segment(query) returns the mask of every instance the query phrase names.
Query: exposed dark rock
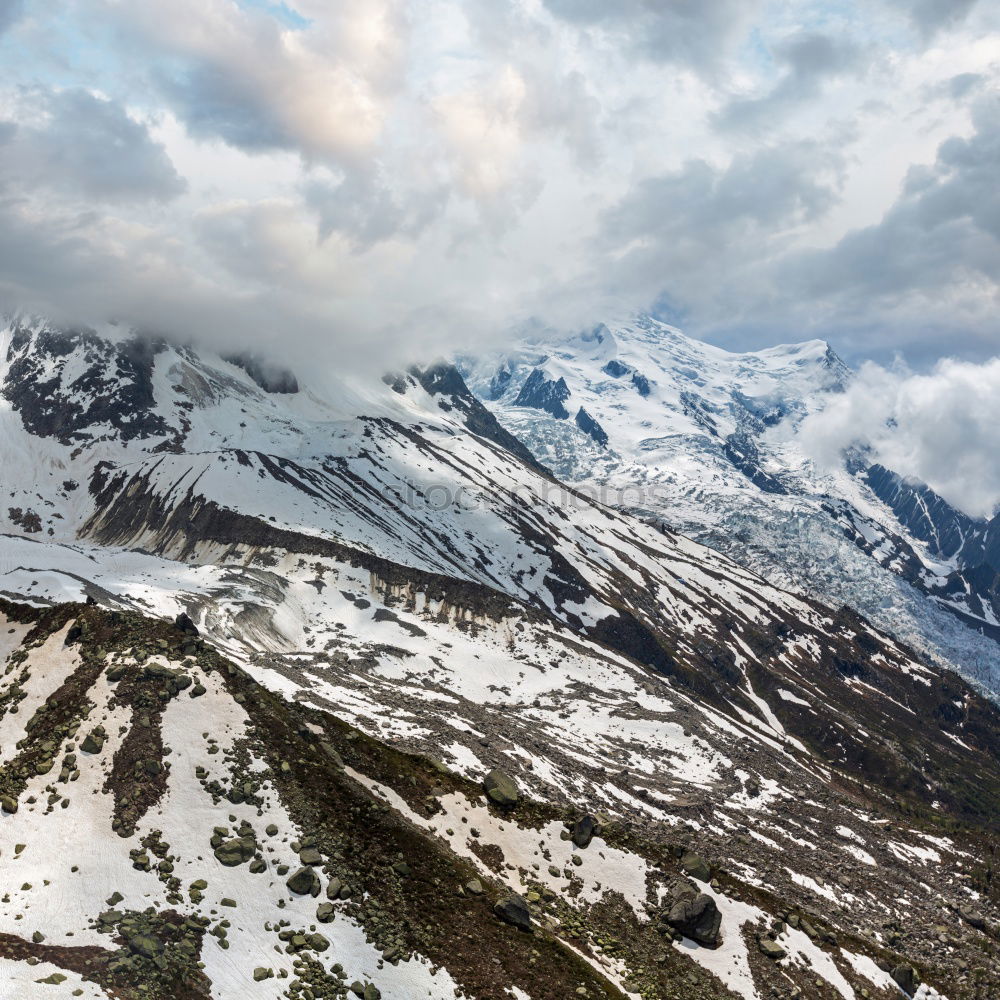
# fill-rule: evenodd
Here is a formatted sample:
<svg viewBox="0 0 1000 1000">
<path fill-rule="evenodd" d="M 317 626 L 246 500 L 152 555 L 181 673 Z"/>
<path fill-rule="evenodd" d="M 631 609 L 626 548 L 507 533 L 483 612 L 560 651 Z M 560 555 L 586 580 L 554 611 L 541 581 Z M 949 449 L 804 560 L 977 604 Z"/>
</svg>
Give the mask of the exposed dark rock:
<svg viewBox="0 0 1000 1000">
<path fill-rule="evenodd" d="M 275 394 L 293 394 L 299 392 L 299 385 L 294 374 L 290 371 L 253 353 L 238 353 L 223 356 L 224 359 L 242 369 L 264 391 Z"/>
<path fill-rule="evenodd" d="M 314 869 L 310 867 L 302 867 L 286 880 L 287 887 L 294 893 L 301 895 L 307 895 L 318 896 L 321 888 L 321 882 Z"/>
<path fill-rule="evenodd" d="M 581 406 L 576 415 L 575 420 L 577 426 L 597 443 L 603 447 L 606 447 L 608 443 L 608 435 L 597 421 Z"/>
<path fill-rule="evenodd" d="M 605 364 L 602 369 L 605 373 L 615 378 L 620 378 L 635 371 L 633 367 L 624 363 L 617 359 L 612 359 Z"/>
<path fill-rule="evenodd" d="M 438 400 L 439 407 L 447 412 L 454 410 L 461 414 L 465 425 L 473 434 L 490 441 L 510 452 L 531 467 L 548 474 L 530 451 L 519 439 L 504 428 L 495 417 L 469 389 L 455 365 L 440 363 L 422 370 L 414 368 L 412 372 L 426 392 L 430 395 L 444 397 Z"/>
<path fill-rule="evenodd" d="M 776 941 L 765 936 L 758 937 L 758 946 L 761 953 L 766 957 L 776 961 L 783 959 L 786 955 L 785 949 Z"/>
<path fill-rule="evenodd" d="M 215 848 L 214 854 L 221 864 L 228 867 L 235 867 L 251 860 L 256 850 L 256 842 L 252 837 L 244 836 L 228 840 Z"/>
<path fill-rule="evenodd" d="M 532 932 L 533 926 L 528 905 L 524 898 L 516 894 L 511 894 L 495 904 L 494 911 L 499 918 L 523 931 Z"/>
<path fill-rule="evenodd" d="M 682 867 L 687 875 L 701 882 L 709 882 L 711 878 L 711 868 L 703 858 L 697 853 L 690 851 L 685 851 L 680 859 Z"/>
<path fill-rule="evenodd" d="M 564 379 L 549 380 L 542 369 L 536 368 L 531 372 L 514 401 L 514 405 L 528 407 L 545 411 L 558 419 L 568 419 L 569 413 L 563 404 L 570 397 L 570 391 Z"/>
<path fill-rule="evenodd" d="M 176 628 L 185 634 L 193 636 L 199 636 L 199 631 L 192 620 L 186 613 L 182 612 L 176 616 L 174 624 Z"/>
<path fill-rule="evenodd" d="M 890 974 L 893 980 L 903 992 L 910 996 L 915 993 L 920 983 L 920 977 L 916 970 L 912 965 L 904 963 L 896 966 L 891 970 Z"/>
<path fill-rule="evenodd" d="M 637 372 L 632 375 L 632 383 L 639 395 L 645 397 L 649 395 L 651 390 L 651 384 L 647 377 Z"/>
<path fill-rule="evenodd" d="M 703 945 L 714 946 L 718 944 L 721 921 L 721 915 L 713 898 L 703 893 L 693 897 L 687 896 L 674 903 L 667 916 L 667 923 L 681 934 Z"/>
<path fill-rule="evenodd" d="M 588 847 L 592 839 L 595 835 L 599 835 L 601 828 L 596 819 L 592 816 L 588 814 L 583 817 L 575 823 L 572 831 L 571 838 L 575 846 L 581 849 Z"/>
</svg>

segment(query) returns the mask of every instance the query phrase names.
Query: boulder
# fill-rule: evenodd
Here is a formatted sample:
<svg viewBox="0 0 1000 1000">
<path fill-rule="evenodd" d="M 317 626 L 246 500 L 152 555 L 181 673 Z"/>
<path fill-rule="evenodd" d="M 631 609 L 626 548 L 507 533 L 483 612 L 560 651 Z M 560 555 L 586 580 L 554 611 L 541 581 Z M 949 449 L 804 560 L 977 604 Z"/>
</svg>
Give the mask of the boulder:
<svg viewBox="0 0 1000 1000">
<path fill-rule="evenodd" d="M 912 965 L 906 964 L 900 964 L 891 970 L 890 975 L 893 980 L 906 995 L 911 996 L 915 993 L 920 982 L 920 976 Z"/>
<path fill-rule="evenodd" d="M 986 926 L 986 920 L 983 914 L 965 905 L 959 906 L 959 913 L 963 920 L 964 920 L 973 927 L 980 930 L 985 930 Z"/>
<path fill-rule="evenodd" d="M 695 879 L 704 883 L 710 882 L 711 877 L 711 869 L 705 860 L 699 855 L 692 851 L 685 851 L 680 860 L 681 865 L 686 874 Z"/>
<path fill-rule="evenodd" d="M 580 849 L 584 849 L 588 847 L 593 837 L 599 833 L 601 828 L 596 819 L 590 815 L 585 815 L 573 826 L 571 837 L 573 844 Z"/>
<path fill-rule="evenodd" d="M 139 930 L 123 929 L 123 935 L 130 952 L 152 959 L 163 953 L 165 945 L 158 938 L 149 933 L 145 933 Z"/>
<path fill-rule="evenodd" d="M 214 854 L 221 864 L 228 867 L 236 867 L 251 860 L 256 850 L 256 842 L 252 837 L 244 836 L 228 840 L 215 848 Z"/>
<path fill-rule="evenodd" d="M 520 790 L 513 778 L 499 768 L 495 768 L 486 775 L 483 784 L 484 790 L 489 799 L 494 803 L 502 807 L 511 807 L 517 804 L 520 798 Z"/>
<path fill-rule="evenodd" d="M 315 897 L 319 895 L 321 884 L 320 879 L 312 867 L 302 867 L 286 880 L 286 886 L 294 893 L 300 895 L 310 894 Z"/>
<path fill-rule="evenodd" d="M 80 745 L 80 749 L 84 752 L 94 754 L 101 752 L 104 744 L 104 737 L 95 731 L 88 734 Z"/>
<path fill-rule="evenodd" d="M 13 814 L 18 811 L 18 803 L 16 799 L 7 795 L 0 797 L 0 807 L 4 813 Z"/>
<path fill-rule="evenodd" d="M 182 612 L 176 616 L 174 623 L 175 627 L 184 634 L 194 636 L 199 636 L 199 631 L 191 619 L 187 614 Z"/>
<path fill-rule="evenodd" d="M 682 898 L 673 904 L 667 917 L 667 923 L 675 930 L 698 943 L 709 946 L 718 945 L 721 915 L 713 898 L 707 894 L 701 893 L 696 896 Z"/>
<path fill-rule="evenodd" d="M 761 953 L 766 957 L 775 961 L 782 959 L 786 956 L 786 950 L 776 941 L 767 937 L 760 937 L 758 940 L 758 946 Z"/>
<path fill-rule="evenodd" d="M 503 921 L 512 925 L 523 931 L 531 932 L 533 928 L 527 902 L 519 895 L 513 893 L 494 904 L 494 913 Z"/>
</svg>

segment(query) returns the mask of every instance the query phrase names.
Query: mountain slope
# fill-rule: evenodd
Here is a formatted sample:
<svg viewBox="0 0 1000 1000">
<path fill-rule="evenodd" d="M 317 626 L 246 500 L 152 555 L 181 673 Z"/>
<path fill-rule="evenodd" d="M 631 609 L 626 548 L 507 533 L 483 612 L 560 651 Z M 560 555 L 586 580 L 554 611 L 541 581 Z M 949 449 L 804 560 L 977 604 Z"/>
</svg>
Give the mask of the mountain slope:
<svg viewBox="0 0 1000 1000">
<path fill-rule="evenodd" d="M 5 604 L 8 673 L 3 686 L 5 748 L 0 777 L 4 844 L 17 843 L 9 863 L 12 884 L 0 912 L 0 957 L 20 996 L 49 996 L 53 983 L 121 997 L 335 997 L 348 992 L 390 998 L 465 994 L 478 997 L 622 996 L 622 990 L 652 998 L 752 996 L 778 983 L 818 996 L 882 995 L 906 977 L 912 968 L 895 945 L 915 946 L 909 924 L 883 942 L 838 925 L 807 903 L 784 901 L 761 887 L 745 863 L 707 864 L 688 850 L 694 826 L 658 843 L 621 823 L 524 799 L 502 807 L 483 799 L 480 788 L 425 758 L 400 753 L 331 717 L 269 692 L 194 636 L 191 628 L 70 604 L 43 611 Z M 868 893 L 891 857 L 914 870 L 914 881 L 893 875 L 893 892 L 916 892 L 922 879 L 938 882 L 943 858 L 961 867 L 963 854 L 950 839 L 895 830 L 886 838 L 856 810 L 841 816 L 836 850 L 869 864 Z M 943 961 L 959 948 L 996 951 L 996 932 L 967 904 L 955 903 Z M 865 904 L 844 877 L 831 887 L 801 877 L 848 907 L 854 921 Z M 687 923 L 691 900 L 709 898 L 715 924 Z M 978 990 L 993 981 L 983 969 L 972 972 Z M 751 795 L 768 800 L 776 792 L 770 783 Z M 943 968 L 922 965 L 923 975 L 944 978 Z M 925 983 L 920 996 L 938 995 Z"/>
<path fill-rule="evenodd" d="M 408 867 L 451 865 L 431 899 L 430 937 L 403 937 L 415 977 L 439 965 L 453 978 L 422 979 L 418 994 L 529 997 L 627 990 L 648 997 L 762 997 L 796 983 L 807 997 L 892 995 L 888 972 L 911 966 L 949 999 L 987 995 L 999 985 L 989 960 L 996 946 L 995 825 L 1000 809 L 1000 720 L 993 704 L 852 613 L 791 594 L 673 531 L 603 506 L 559 482 L 499 432 L 454 371 L 411 372 L 382 383 L 297 384 L 299 392 L 267 392 L 238 365 L 172 344 L 121 350 L 121 334 L 70 336 L 53 350 L 43 323 L 8 331 L 13 351 L 1 384 L 20 404 L 1 413 L 10 518 L 0 545 L 0 590 L 37 609 L 6 608 L 14 657 L 4 678 L 4 750 L 27 734 L 22 725 L 55 693 L 54 713 L 91 711 L 115 751 L 91 777 L 95 812 L 57 835 L 102 843 L 116 834 L 135 848 L 153 834 L 175 847 L 177 817 L 158 812 L 172 789 L 210 840 L 214 825 L 236 840 L 241 817 L 258 829 L 270 814 L 300 837 L 328 824 L 333 854 L 318 846 L 329 876 L 363 843 L 371 815 L 400 823 Z M 604 960 L 591 983 L 555 941 L 537 956 L 497 939 L 504 926 L 488 906 L 472 926 L 443 906 L 456 892 L 455 856 L 479 873 L 491 902 L 510 889 L 525 894 L 539 924 L 546 906 L 557 938 Z M 270 895 L 243 934 L 233 968 L 206 962 L 209 996 L 234 997 L 259 964 Z M 4 793 L 18 798 L 17 823 L 61 815 L 48 772 L 31 775 L 25 757 L 3 773 Z M 489 809 L 479 800 L 482 778 L 498 767 L 529 797 L 511 813 Z M 356 869 L 384 916 L 402 906 L 381 854 Z M 166 739 L 170 755 L 149 740 L 184 706 L 232 722 L 233 742 L 200 721 Z M 323 960 L 327 975 L 339 946 L 350 976 L 382 972 L 349 927 Z M 602 842 L 575 853 L 559 832 L 587 814 L 597 818 Z M 685 849 L 710 861 L 712 882 L 683 883 Z M 61 398 L 75 416 L 71 432 L 33 417 Z M 68 731 L 31 753 L 83 755 Z M 22 895 L 0 906 L 9 935 L 21 935 Z M 388 972 L 375 984 L 387 996 L 414 996 L 412 984 Z M 193 880 L 200 861 L 221 865 L 200 842 L 183 845 Z M 104 398 L 139 397 L 135 419 L 110 414 Z M 555 971 L 537 986 L 514 967 L 523 958 Z M 470 933 L 478 943 L 473 959 L 440 948 Z M 278 978 L 253 987 L 262 996 L 298 995 Z M 267 773 L 266 798 L 239 812 L 229 792 L 256 798 Z M 9 941 L 20 982 L 31 953 Z M 500 961 L 502 977 L 482 977 L 483 954 Z M 42 646 L 19 650 L 24 620 Z M 142 372 L 108 359 L 151 356 Z M 104 887 L 73 905 L 104 908 Z M 234 762 L 226 775 L 207 761 L 227 751 Z M 248 891 L 238 881 L 225 890 L 241 907 Z M 108 855 L 110 872 L 128 863 L 117 848 Z M 21 656 L 43 658 L 22 677 Z M 72 690 L 58 691 L 67 671 L 78 677 Z"/>
</svg>

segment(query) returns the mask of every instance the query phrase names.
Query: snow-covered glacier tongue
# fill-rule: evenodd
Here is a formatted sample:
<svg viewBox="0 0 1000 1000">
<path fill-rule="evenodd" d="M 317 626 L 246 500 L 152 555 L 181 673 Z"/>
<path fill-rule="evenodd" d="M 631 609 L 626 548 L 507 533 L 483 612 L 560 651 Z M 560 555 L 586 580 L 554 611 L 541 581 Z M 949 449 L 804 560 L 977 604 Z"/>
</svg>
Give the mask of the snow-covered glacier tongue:
<svg viewBox="0 0 1000 1000">
<path fill-rule="evenodd" d="M 814 594 L 832 606 L 846 604 L 942 665 L 950 666 L 995 695 L 1000 689 L 1000 530 L 995 522 L 974 522 L 921 485 L 909 483 L 861 452 L 848 453 L 840 469 L 819 468 L 796 436 L 800 423 L 851 382 L 852 372 L 823 340 L 736 355 L 693 339 L 651 317 L 641 316 L 569 336 L 536 330 L 501 353 L 456 359 L 472 390 L 557 476 L 600 500 L 667 525 L 729 555 L 783 587 Z M 542 395 L 543 388 L 559 397 L 559 413 Z"/>
<path fill-rule="evenodd" d="M 1 334 L 0 437 L 4 466 L 0 564 L 0 997 L 246 998 L 703 998 L 943 996 L 967 1000 L 1000 994 L 995 836 L 1000 804 L 1000 711 L 966 682 L 850 608 L 788 589 L 676 530 L 703 505 L 726 531 L 719 496 L 752 507 L 764 495 L 775 519 L 805 517 L 788 429 L 820 390 L 834 392 L 851 374 L 819 342 L 733 359 L 649 322 L 591 331 L 557 350 L 527 342 L 494 362 L 433 365 L 376 378 L 307 379 L 248 354 L 229 358 L 124 331 L 67 331 L 14 319 Z M 634 515 L 589 495 L 627 466 L 666 486 L 662 507 Z M 829 516 L 871 531 L 875 508 L 828 495 Z M 652 364 L 654 345 L 671 337 L 674 369 Z M 856 545 L 860 565 L 883 568 Z"/>
</svg>

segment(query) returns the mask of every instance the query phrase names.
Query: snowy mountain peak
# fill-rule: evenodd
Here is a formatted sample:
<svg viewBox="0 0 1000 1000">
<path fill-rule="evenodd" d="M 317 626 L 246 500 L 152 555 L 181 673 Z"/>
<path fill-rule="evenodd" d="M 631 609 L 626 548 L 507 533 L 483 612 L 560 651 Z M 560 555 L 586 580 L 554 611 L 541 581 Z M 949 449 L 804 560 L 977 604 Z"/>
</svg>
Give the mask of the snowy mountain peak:
<svg viewBox="0 0 1000 1000">
<path fill-rule="evenodd" d="M 998 691 L 1000 674 L 995 644 L 983 636 L 1000 637 L 1000 600 L 994 580 L 1000 571 L 996 528 L 973 524 L 932 493 L 853 455 L 840 470 L 818 470 L 796 435 L 800 422 L 845 388 L 854 375 L 826 341 L 816 340 L 735 354 L 692 338 L 649 316 L 636 316 L 570 336 L 537 332 L 502 353 L 460 360 L 469 383 L 496 415 L 556 475 L 607 500 L 660 519 L 781 579 L 785 585 L 822 594 L 830 603 L 849 603 L 921 648 Z"/>
</svg>

